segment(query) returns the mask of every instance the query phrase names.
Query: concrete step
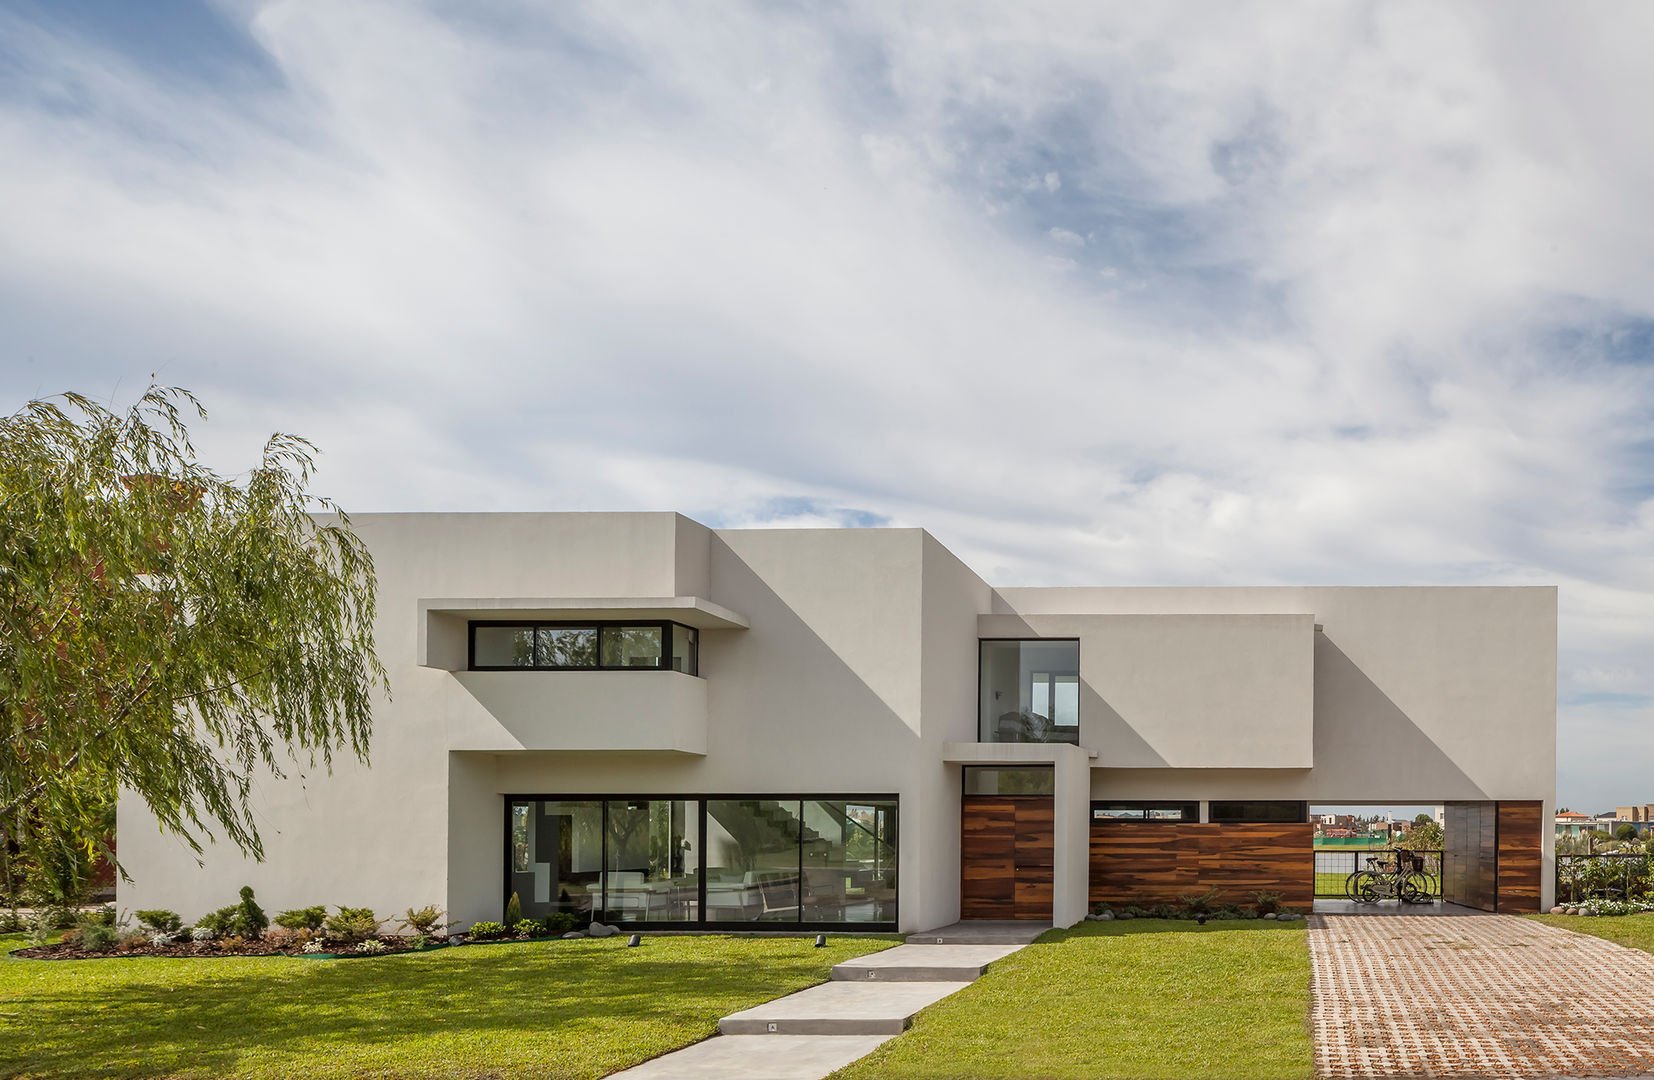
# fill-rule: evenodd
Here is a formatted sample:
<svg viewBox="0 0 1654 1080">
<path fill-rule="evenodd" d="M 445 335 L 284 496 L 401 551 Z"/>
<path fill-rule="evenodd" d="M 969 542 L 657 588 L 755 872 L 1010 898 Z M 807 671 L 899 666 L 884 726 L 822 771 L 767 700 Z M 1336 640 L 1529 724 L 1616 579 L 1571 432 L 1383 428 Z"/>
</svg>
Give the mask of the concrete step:
<svg viewBox="0 0 1654 1080">
<path fill-rule="evenodd" d="M 908 945 L 1024 945 L 1032 943 L 1039 935 L 1052 928 L 1048 923 L 1021 921 L 965 921 L 909 935 L 905 940 Z"/>
<path fill-rule="evenodd" d="M 720 1019 L 719 1030 L 723 1035 L 896 1035 L 905 1030 L 915 1012 L 969 985 L 969 981 L 868 983 L 860 981 L 831 981 Z"/>
<path fill-rule="evenodd" d="M 1019 950 L 1019 945 L 905 945 L 854 958 L 835 966 L 831 972 L 831 979 L 841 981 L 926 982 L 970 981 L 980 976 L 990 964 Z"/>
<path fill-rule="evenodd" d="M 744 1035 L 719 1035 L 612 1075 L 609 1080 L 817 1080 L 871 1052 L 893 1035 L 854 1036 Z"/>
</svg>

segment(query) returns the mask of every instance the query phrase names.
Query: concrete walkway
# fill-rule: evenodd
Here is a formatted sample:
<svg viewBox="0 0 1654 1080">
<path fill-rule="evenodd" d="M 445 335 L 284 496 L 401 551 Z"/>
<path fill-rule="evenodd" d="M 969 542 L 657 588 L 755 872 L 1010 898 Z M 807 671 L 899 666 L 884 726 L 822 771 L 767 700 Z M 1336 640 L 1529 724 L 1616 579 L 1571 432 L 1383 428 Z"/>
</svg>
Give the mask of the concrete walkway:
<svg viewBox="0 0 1654 1080">
<path fill-rule="evenodd" d="M 828 982 L 722 1018 L 719 1035 L 616 1074 L 613 1080 L 815 1080 L 861 1057 L 906 1029 L 917 1011 L 964 988 L 994 962 L 1019 950 L 1049 927 L 1024 924 L 960 924 L 909 936 L 908 943 L 849 960 L 833 967 Z"/>
<path fill-rule="evenodd" d="M 1309 939 L 1314 974 L 1312 1024 L 1317 1076 L 1342 1080 L 1388 1077 L 1464 1078 L 1615 1077 L 1654 1075 L 1654 955 L 1513 916 L 1478 913 L 1463 918 L 1317 915 L 1310 920 Z"/>
</svg>

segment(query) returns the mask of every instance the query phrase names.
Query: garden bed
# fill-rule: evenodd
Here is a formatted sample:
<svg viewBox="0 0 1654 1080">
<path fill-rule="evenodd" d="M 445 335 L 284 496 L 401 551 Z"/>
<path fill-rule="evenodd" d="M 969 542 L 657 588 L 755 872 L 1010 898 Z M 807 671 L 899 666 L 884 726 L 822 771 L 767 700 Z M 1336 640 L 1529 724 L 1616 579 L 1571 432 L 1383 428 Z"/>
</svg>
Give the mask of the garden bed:
<svg viewBox="0 0 1654 1080">
<path fill-rule="evenodd" d="M 339 946 L 340 952 L 305 953 L 299 945 L 283 946 L 261 938 L 237 942 L 233 948 L 224 948 L 221 940 L 196 941 L 190 940 L 176 941 L 160 947 L 149 943 L 134 944 L 100 952 L 89 952 L 73 941 L 13 949 L 10 954 L 14 958 L 41 960 L 86 960 L 143 957 L 197 959 L 272 956 L 301 956 L 320 959 L 331 958 L 360 958 L 430 950 L 448 946 L 445 940 L 415 946 L 410 938 L 390 935 L 376 938 L 383 946 L 383 951 L 369 953 L 357 952 L 354 946 Z"/>
</svg>

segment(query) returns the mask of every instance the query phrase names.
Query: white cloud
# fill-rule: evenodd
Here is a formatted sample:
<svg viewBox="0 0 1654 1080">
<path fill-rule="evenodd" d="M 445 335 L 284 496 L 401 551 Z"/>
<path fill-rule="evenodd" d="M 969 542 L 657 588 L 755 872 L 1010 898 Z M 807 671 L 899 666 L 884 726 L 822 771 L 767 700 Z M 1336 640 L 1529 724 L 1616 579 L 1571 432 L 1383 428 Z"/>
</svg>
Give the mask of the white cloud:
<svg viewBox="0 0 1654 1080">
<path fill-rule="evenodd" d="M 1041 5 L 803 8 L 522 4 L 445 20 L 435 7 L 288 1 L 232 6 L 277 77 L 208 89 L 90 44 L 70 30 L 0 14 L 12 77 L 0 100 L 0 312 L 18 358 L 0 373 L 13 400 L 66 387 L 127 394 L 152 370 L 203 393 L 216 418 L 205 444 L 234 468 L 268 428 L 299 429 L 325 447 L 324 487 L 354 509 L 672 507 L 748 522 L 844 522 L 860 511 L 931 529 L 981 571 L 1004 582 L 1542 582 L 1562 585 L 1562 696 L 1613 692 L 1616 706 L 1565 704 L 1563 742 L 1586 730 L 1623 758 L 1654 753 L 1654 711 L 1625 702 L 1654 692 L 1650 387 L 1654 308 L 1654 149 L 1631 102 L 1654 96 L 1654 70 L 1638 54 L 1654 19 L 1646 5 Z M 1590 762 L 1565 767 L 1564 802 L 1595 800 Z"/>
</svg>

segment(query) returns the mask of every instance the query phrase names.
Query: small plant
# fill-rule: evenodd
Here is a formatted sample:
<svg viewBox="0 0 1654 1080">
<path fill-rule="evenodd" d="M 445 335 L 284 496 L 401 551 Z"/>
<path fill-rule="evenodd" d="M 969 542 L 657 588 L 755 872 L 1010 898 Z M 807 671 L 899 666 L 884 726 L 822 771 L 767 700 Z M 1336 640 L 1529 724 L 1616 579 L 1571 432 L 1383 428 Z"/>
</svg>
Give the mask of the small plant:
<svg viewBox="0 0 1654 1080">
<path fill-rule="evenodd" d="M 241 951 L 245 948 L 247 941 L 244 937 L 237 935 L 231 935 L 220 939 L 216 943 L 216 947 L 221 951 L 227 953 L 233 953 Z"/>
<path fill-rule="evenodd" d="M 1193 893 L 1180 896 L 1180 900 L 1186 913 L 1191 916 L 1209 915 L 1218 901 L 1224 894 L 1224 889 L 1213 887 L 1201 893 Z"/>
<path fill-rule="evenodd" d="M 378 935 L 383 921 L 377 918 L 370 908 L 351 908 L 341 907 L 337 915 L 328 917 L 324 923 L 329 939 L 347 945 L 353 945 Z"/>
<path fill-rule="evenodd" d="M 503 921 L 506 926 L 515 926 L 523 919 L 521 905 L 518 893 L 514 891 L 507 902 Z"/>
<path fill-rule="evenodd" d="M 234 918 L 234 932 L 238 935 L 246 937 L 257 937 L 269 926 L 269 920 L 255 900 L 253 888 L 244 885 L 239 892 L 240 899 Z"/>
<path fill-rule="evenodd" d="M 282 911 L 273 919 L 277 926 L 292 930 L 318 930 L 323 927 L 326 916 L 326 906 L 318 906 Z"/>
<path fill-rule="evenodd" d="M 1118 914 L 1131 918 L 1143 917 L 1145 913 L 1143 909 L 1135 905 L 1127 905 L 1122 908 Z"/>
<path fill-rule="evenodd" d="M 512 930 L 515 935 L 522 938 L 530 938 L 543 936 L 545 932 L 545 925 L 542 921 L 533 919 L 522 919 L 513 925 Z"/>
<path fill-rule="evenodd" d="M 1272 891 L 1256 891 L 1250 894 L 1255 908 L 1260 915 L 1276 912 L 1280 907 L 1281 893 Z"/>
<path fill-rule="evenodd" d="M 193 942 L 205 942 L 213 940 L 217 933 L 209 926 L 197 925 L 190 930 L 190 937 Z"/>
<path fill-rule="evenodd" d="M 324 952 L 326 947 L 324 941 L 318 938 L 303 943 L 302 950 L 305 953 L 315 954 Z"/>
<path fill-rule="evenodd" d="M 129 952 L 149 944 L 149 936 L 147 932 L 135 928 L 120 932 L 117 944 L 118 951 Z"/>
<path fill-rule="evenodd" d="M 506 935 L 506 928 L 502 923 L 491 921 L 480 921 L 472 925 L 469 932 L 469 936 L 478 940 L 491 940 L 501 938 Z"/>
<path fill-rule="evenodd" d="M 400 920 L 402 926 L 420 935 L 431 936 L 444 928 L 443 918 L 445 914 L 444 910 L 433 904 L 417 909 L 409 908 Z"/>
<path fill-rule="evenodd" d="M 283 950 L 296 947 L 311 938 L 311 932 L 304 929 L 294 929 L 278 925 L 268 928 L 262 935 L 263 941 Z"/>
<path fill-rule="evenodd" d="M 232 905 L 201 916 L 195 923 L 196 929 L 205 928 L 212 932 L 212 937 L 222 937 L 227 936 L 235 932 L 235 923 L 239 910 L 237 906 Z"/>
<path fill-rule="evenodd" d="M 32 915 L 29 921 L 28 928 L 31 944 L 38 946 L 45 945 L 50 937 L 54 929 L 58 928 L 58 910 L 53 908 L 43 908 Z"/>
<path fill-rule="evenodd" d="M 150 933 L 148 939 L 150 945 L 156 948 L 162 948 L 171 944 L 175 937 L 172 933 L 157 930 Z"/>
<path fill-rule="evenodd" d="M 25 932 L 26 927 L 25 921 L 18 915 L 8 912 L 0 912 L 0 934 L 9 934 Z"/>
<path fill-rule="evenodd" d="M 359 942 L 356 946 L 356 951 L 361 954 L 368 955 L 375 955 L 383 953 L 388 949 L 383 942 L 376 939 L 369 939 Z"/>
<path fill-rule="evenodd" d="M 1111 905 L 1105 902 L 1100 902 L 1092 906 L 1091 910 L 1091 914 L 1100 916 L 1114 913 Z"/>
<path fill-rule="evenodd" d="M 578 921 L 575 913 L 564 911 L 557 911 L 547 915 L 544 921 L 548 933 L 552 935 L 559 935 L 574 930 Z"/>
<path fill-rule="evenodd" d="M 114 926 L 105 924 L 100 918 L 95 916 L 87 918 L 78 929 L 78 938 L 81 948 L 87 952 L 100 953 L 112 950 L 119 942 L 120 934 Z"/>
<path fill-rule="evenodd" d="M 146 909 L 135 911 L 134 915 L 142 926 L 153 933 L 162 932 L 175 935 L 181 928 L 182 924 L 180 916 L 175 912 L 163 909 Z"/>
<path fill-rule="evenodd" d="M 409 947 L 415 950 L 425 948 L 429 943 L 429 937 L 424 934 L 416 934 L 408 939 Z"/>
<path fill-rule="evenodd" d="M 1149 917 L 1157 919 L 1175 919 L 1179 917 L 1179 912 L 1169 904 L 1162 903 L 1153 906 L 1148 912 Z"/>
</svg>

